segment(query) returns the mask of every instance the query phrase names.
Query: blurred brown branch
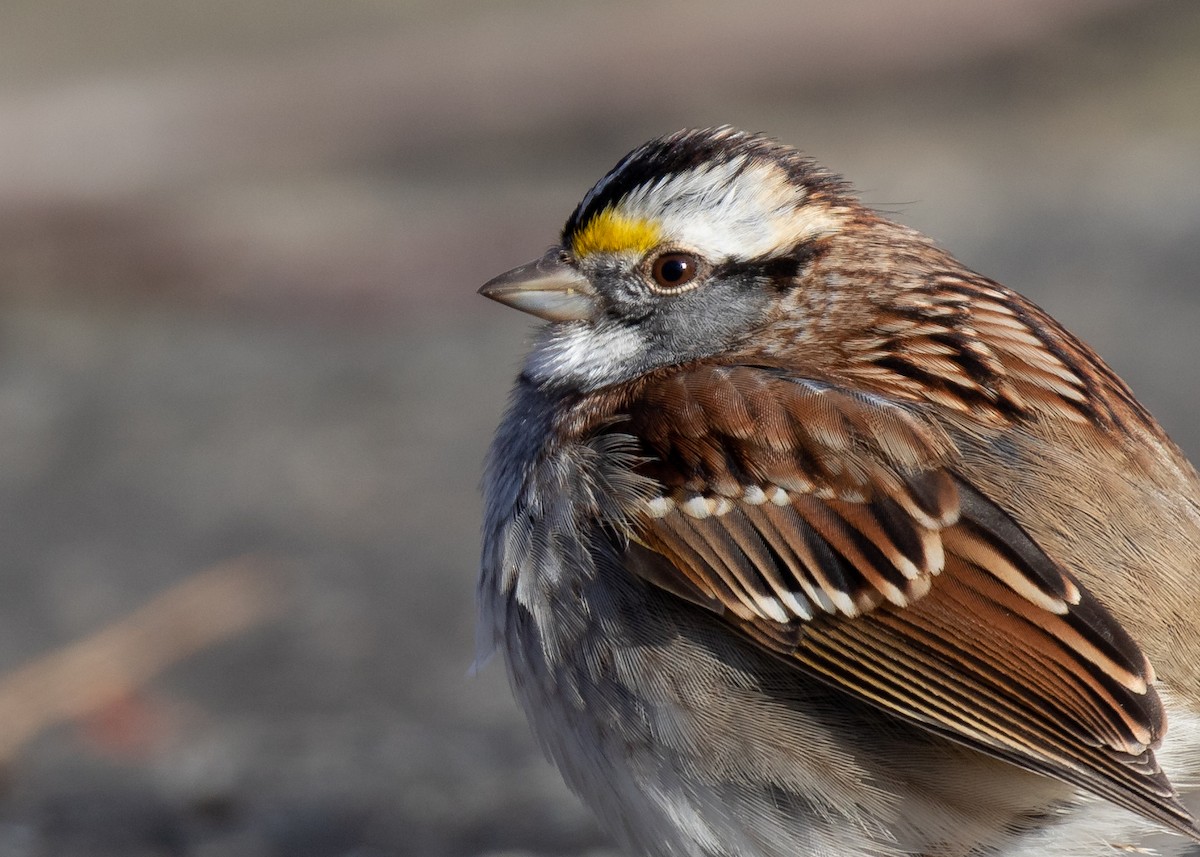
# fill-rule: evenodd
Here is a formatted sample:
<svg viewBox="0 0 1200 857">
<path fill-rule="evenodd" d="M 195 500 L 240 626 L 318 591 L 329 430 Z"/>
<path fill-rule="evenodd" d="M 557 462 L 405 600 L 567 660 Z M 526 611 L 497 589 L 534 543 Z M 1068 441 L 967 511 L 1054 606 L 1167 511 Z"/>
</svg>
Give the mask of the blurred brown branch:
<svg viewBox="0 0 1200 857">
<path fill-rule="evenodd" d="M 0 678 L 0 764 L 8 761 L 36 734 L 55 723 L 76 719 L 127 697 L 174 663 L 265 622 L 282 612 L 284 605 L 281 589 L 270 562 L 259 556 L 245 556 L 201 571 L 149 601 L 130 615 L 83 639 L 44 656 Z"/>
</svg>

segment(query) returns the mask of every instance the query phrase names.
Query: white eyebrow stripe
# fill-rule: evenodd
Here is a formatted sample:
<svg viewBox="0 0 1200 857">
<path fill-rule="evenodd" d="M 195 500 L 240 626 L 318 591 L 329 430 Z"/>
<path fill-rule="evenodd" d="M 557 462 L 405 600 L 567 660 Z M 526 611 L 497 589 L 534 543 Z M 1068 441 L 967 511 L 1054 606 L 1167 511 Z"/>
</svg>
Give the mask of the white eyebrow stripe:
<svg viewBox="0 0 1200 857">
<path fill-rule="evenodd" d="M 635 189 L 618 203 L 615 211 L 632 218 L 650 220 L 658 225 L 666 240 L 696 251 L 710 259 L 742 259 L 761 258 L 787 251 L 802 242 L 838 231 L 842 218 L 839 213 L 824 206 L 802 206 L 806 194 L 776 164 L 751 162 L 744 155 L 716 164 L 708 164 L 680 173 L 673 174 Z"/>
</svg>

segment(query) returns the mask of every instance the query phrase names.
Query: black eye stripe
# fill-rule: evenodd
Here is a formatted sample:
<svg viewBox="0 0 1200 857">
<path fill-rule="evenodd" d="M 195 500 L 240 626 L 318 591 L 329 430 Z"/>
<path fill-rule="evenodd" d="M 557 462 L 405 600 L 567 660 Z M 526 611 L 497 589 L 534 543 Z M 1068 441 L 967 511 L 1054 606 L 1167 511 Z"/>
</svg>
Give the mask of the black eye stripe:
<svg viewBox="0 0 1200 857">
<path fill-rule="evenodd" d="M 752 260 L 729 262 L 717 266 L 713 272 L 713 276 L 728 279 L 743 279 L 766 280 L 781 288 L 788 286 L 813 259 L 818 251 L 812 243 L 804 243 L 785 255 L 763 260 Z"/>
</svg>

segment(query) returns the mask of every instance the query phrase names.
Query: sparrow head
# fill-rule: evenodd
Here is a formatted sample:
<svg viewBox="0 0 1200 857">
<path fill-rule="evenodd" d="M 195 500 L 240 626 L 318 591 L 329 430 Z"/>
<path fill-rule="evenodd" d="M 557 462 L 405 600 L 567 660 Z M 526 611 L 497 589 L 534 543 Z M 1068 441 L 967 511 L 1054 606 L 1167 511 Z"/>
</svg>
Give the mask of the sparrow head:
<svg viewBox="0 0 1200 857">
<path fill-rule="evenodd" d="M 542 333 L 526 367 L 525 377 L 544 387 L 590 390 L 629 380 L 653 369 L 729 351 L 770 323 L 788 292 L 802 286 L 819 249 L 861 210 L 842 181 L 793 149 L 769 139 L 724 127 L 680 132 L 647 143 L 628 154 L 587 193 L 566 222 L 560 242 L 542 258 L 493 279 L 479 290 L 483 295 L 552 322 Z"/>
</svg>

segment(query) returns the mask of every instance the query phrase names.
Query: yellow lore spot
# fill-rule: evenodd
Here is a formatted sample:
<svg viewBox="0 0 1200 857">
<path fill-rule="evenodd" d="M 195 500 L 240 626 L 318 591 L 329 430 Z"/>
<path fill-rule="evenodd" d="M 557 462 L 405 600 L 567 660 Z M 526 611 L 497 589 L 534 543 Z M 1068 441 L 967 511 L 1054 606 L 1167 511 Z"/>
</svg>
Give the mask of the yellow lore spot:
<svg viewBox="0 0 1200 857">
<path fill-rule="evenodd" d="M 580 258 L 597 253 L 618 253 L 624 251 L 633 251 L 639 254 L 644 254 L 659 244 L 661 236 L 657 224 L 645 219 L 628 217 L 608 208 L 595 215 L 572 239 L 572 249 L 576 257 Z"/>
</svg>

